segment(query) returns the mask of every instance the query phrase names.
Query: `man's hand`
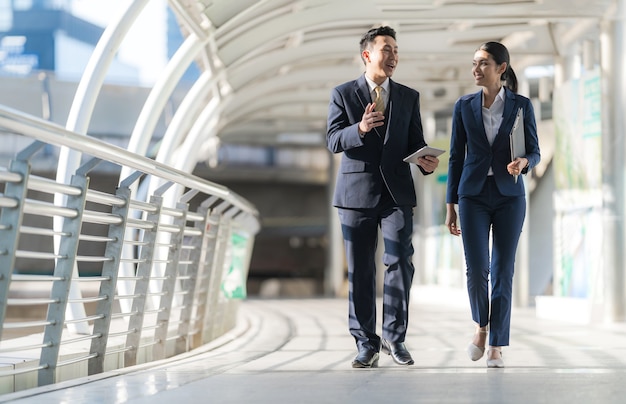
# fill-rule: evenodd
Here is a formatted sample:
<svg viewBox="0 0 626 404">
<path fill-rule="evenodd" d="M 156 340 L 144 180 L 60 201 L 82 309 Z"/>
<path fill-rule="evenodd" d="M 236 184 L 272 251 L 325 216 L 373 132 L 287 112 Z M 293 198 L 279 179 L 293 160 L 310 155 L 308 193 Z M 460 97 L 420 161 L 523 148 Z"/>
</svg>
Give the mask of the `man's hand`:
<svg viewBox="0 0 626 404">
<path fill-rule="evenodd" d="M 376 127 L 384 126 L 384 114 L 380 112 L 376 112 L 374 109 L 375 107 L 375 103 L 368 103 L 367 105 L 361 121 L 359 123 L 359 133 L 363 135 L 363 134 L 367 133 Z"/>
<path fill-rule="evenodd" d="M 437 157 L 431 156 L 423 156 L 418 159 L 418 165 L 423 168 L 426 172 L 430 173 L 434 172 L 436 168 L 437 168 L 439 163 L 439 159 Z"/>
</svg>

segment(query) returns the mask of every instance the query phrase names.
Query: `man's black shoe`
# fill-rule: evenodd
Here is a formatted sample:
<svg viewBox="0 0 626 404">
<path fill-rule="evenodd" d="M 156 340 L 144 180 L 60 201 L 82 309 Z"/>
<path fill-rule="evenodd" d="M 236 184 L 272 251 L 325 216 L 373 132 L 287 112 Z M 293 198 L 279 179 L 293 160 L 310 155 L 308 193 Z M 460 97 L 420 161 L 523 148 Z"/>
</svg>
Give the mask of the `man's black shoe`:
<svg viewBox="0 0 626 404">
<path fill-rule="evenodd" d="M 378 367 L 379 353 L 373 350 L 367 349 L 362 349 L 355 358 L 352 363 L 352 368 L 367 368 Z"/>
<path fill-rule="evenodd" d="M 382 338 L 382 344 L 381 348 L 382 352 L 390 355 L 397 364 L 404 365 L 411 365 L 415 363 L 405 346 L 403 342 L 390 342 Z"/>
</svg>

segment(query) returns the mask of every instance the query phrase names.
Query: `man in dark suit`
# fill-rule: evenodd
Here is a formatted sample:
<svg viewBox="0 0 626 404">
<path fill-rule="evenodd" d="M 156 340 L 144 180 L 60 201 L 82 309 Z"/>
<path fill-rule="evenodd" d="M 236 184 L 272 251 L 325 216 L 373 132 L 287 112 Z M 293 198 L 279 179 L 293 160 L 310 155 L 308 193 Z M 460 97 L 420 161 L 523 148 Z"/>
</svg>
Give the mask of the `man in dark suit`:
<svg viewBox="0 0 626 404">
<path fill-rule="evenodd" d="M 338 208 L 345 245 L 349 283 L 349 327 L 357 345 L 358 353 L 351 365 L 356 368 L 376 367 L 380 351 L 390 354 L 396 363 L 406 365 L 415 363 L 404 345 L 408 322 L 409 294 L 414 272 L 412 257 L 413 208 L 416 204 L 415 190 L 410 168 L 402 159 L 425 145 L 420 114 L 419 93 L 390 79 L 398 64 L 398 49 L 393 28 L 385 26 L 369 30 L 360 41 L 361 57 L 365 65 L 365 73 L 357 79 L 338 86 L 332 91 L 328 115 L 327 146 L 332 153 L 343 153 L 332 204 Z M 376 334 L 376 268 L 375 257 L 379 225 L 382 231 L 384 246 L 383 262 L 387 267 L 384 277 L 382 339 Z M 433 173 L 439 162 L 436 157 L 428 156 L 419 159 L 418 166 L 423 174 Z"/>
</svg>

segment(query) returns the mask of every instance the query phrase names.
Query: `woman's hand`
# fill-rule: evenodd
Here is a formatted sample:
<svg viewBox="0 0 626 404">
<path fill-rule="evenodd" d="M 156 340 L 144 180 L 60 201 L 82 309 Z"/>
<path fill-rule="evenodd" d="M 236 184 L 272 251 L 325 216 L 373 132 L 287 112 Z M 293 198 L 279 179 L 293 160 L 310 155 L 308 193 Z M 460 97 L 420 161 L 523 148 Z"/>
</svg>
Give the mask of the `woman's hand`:
<svg viewBox="0 0 626 404">
<path fill-rule="evenodd" d="M 448 228 L 450 234 L 457 236 L 461 235 L 461 230 L 457 224 L 457 214 L 455 209 L 455 205 L 449 202 L 446 206 L 446 211 L 447 209 L 445 224 Z"/>
<path fill-rule="evenodd" d="M 527 159 L 523 157 L 519 157 L 507 165 L 507 171 L 508 171 L 510 175 L 519 175 L 521 174 L 523 169 L 527 167 L 528 163 Z"/>
</svg>

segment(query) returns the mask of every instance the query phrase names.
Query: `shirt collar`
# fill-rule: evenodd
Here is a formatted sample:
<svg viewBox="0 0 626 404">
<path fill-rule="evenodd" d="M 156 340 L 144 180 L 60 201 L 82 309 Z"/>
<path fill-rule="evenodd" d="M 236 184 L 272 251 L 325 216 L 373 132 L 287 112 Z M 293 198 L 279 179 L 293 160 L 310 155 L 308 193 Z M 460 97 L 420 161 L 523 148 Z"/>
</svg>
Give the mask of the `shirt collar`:
<svg viewBox="0 0 626 404">
<path fill-rule="evenodd" d="M 495 98 L 494 103 L 504 102 L 505 100 L 505 89 L 502 85 L 498 93 Z M 484 91 L 482 94 L 482 98 L 483 108 L 484 106 Z"/>
<path fill-rule="evenodd" d="M 503 85 L 497 95 L 498 99 L 499 98 L 503 101 L 505 101 L 505 89 Z"/>
<path fill-rule="evenodd" d="M 366 82 L 368 83 L 368 88 L 369 86 L 370 93 L 374 91 L 374 87 L 379 86 L 365 75 Z M 384 82 L 380 85 L 385 91 L 388 95 L 389 91 L 389 78 L 387 77 Z"/>
</svg>

